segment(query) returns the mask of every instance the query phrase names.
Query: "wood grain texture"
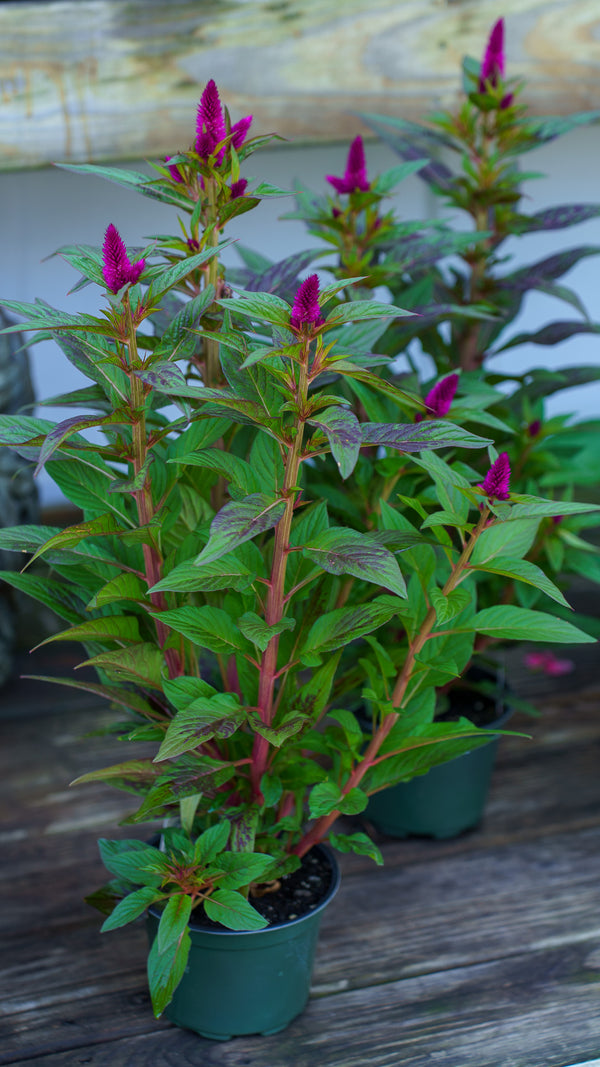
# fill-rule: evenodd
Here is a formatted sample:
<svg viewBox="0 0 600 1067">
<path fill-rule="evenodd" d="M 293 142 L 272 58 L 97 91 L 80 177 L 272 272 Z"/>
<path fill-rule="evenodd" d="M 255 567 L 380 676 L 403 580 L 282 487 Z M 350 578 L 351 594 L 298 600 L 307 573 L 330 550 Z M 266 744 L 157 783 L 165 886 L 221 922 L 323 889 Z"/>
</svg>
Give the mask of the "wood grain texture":
<svg viewBox="0 0 600 1067">
<path fill-rule="evenodd" d="M 276 132 L 296 142 L 347 140 L 362 129 L 354 111 L 370 110 L 419 120 L 432 108 L 452 106 L 458 97 L 460 60 L 465 53 L 480 57 L 493 20 L 505 15 L 509 74 L 528 79 L 525 99 L 534 113 L 568 113 L 600 106 L 600 19 L 597 0 L 447 0 L 281 0 L 275 3 L 238 0 L 52 0 L 45 3 L 9 2 L 0 4 L 0 168 L 32 167 L 53 161 L 155 157 L 186 147 L 192 141 L 196 106 L 205 81 L 214 76 L 235 118 L 253 112 L 257 133 Z"/>
<path fill-rule="evenodd" d="M 117 740 L 80 735 L 107 721 L 111 713 L 73 691 L 22 681 L 0 694 L 0 767 L 2 864 L 0 868 L 0 1065 L 49 1067 L 293 1067 L 415 1067 L 593 1067 L 600 1050 L 600 1019 L 597 1007 L 600 988 L 600 809 L 598 685 L 577 693 L 575 677 L 572 691 L 540 699 L 541 719 L 516 724 L 533 732 L 533 740 L 503 739 L 485 820 L 476 831 L 449 842 L 381 840 L 386 864 L 379 870 L 362 857 L 342 857 L 343 881 L 337 900 L 324 916 L 309 1008 L 285 1033 L 272 1038 L 245 1038 L 222 1044 L 209 1042 L 152 1019 L 144 970 L 146 942 L 142 924 L 100 936 L 98 917 L 81 899 L 106 877 L 96 849 L 96 836 L 129 835 L 115 823 L 131 807 L 131 798 L 98 784 L 69 790 L 66 783 L 82 770 L 116 761 Z M 34 670 L 48 674 L 52 650 L 41 649 Z M 78 655 L 67 649 L 57 671 L 66 674 Z"/>
</svg>

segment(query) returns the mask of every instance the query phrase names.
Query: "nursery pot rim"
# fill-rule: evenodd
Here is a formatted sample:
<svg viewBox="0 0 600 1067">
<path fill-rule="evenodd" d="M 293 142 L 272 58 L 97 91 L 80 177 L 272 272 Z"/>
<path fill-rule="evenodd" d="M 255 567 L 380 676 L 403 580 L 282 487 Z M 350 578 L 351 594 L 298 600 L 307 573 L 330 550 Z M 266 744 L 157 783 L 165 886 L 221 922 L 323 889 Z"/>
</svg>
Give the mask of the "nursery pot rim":
<svg viewBox="0 0 600 1067">
<path fill-rule="evenodd" d="M 319 842 L 309 851 L 320 850 L 326 857 L 331 867 L 331 882 L 323 898 L 313 908 L 296 918 L 273 924 L 254 930 L 233 930 L 225 927 L 215 928 L 194 922 L 192 915 L 188 924 L 190 931 L 205 935 L 225 936 L 242 938 L 260 935 L 264 937 L 272 933 L 299 925 L 318 914 L 329 904 L 338 891 L 341 881 L 341 870 L 335 854 L 331 848 L 323 842 Z M 163 909 L 152 903 L 147 909 L 149 914 L 159 920 Z"/>
</svg>

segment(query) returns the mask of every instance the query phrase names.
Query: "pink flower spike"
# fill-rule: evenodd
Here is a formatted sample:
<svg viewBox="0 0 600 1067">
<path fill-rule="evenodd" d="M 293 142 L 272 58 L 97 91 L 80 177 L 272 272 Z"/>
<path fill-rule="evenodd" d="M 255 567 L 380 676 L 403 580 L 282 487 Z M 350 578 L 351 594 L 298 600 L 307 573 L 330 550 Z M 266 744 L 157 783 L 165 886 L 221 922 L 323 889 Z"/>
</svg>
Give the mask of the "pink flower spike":
<svg viewBox="0 0 600 1067">
<path fill-rule="evenodd" d="M 432 415 L 436 417 L 442 417 L 448 414 L 455 395 L 459 379 L 458 375 L 454 373 L 436 383 L 426 396 L 424 402 Z"/>
<path fill-rule="evenodd" d="M 483 94 L 486 90 L 486 82 L 495 88 L 499 77 L 503 77 L 505 64 L 504 59 L 504 20 L 500 17 L 492 28 L 482 62 L 479 83 L 479 92 Z"/>
<path fill-rule="evenodd" d="M 357 191 L 368 191 L 370 187 L 367 175 L 366 162 L 362 138 L 359 134 L 350 145 L 345 172 L 341 179 L 331 175 L 326 175 L 326 180 L 341 194 Z"/>
<path fill-rule="evenodd" d="M 109 290 L 116 294 L 126 284 L 136 284 L 145 266 L 145 260 L 141 259 L 134 263 L 129 260 L 125 246 L 115 226 L 111 223 L 106 230 L 103 248 L 103 277 Z"/>
<path fill-rule="evenodd" d="M 235 199 L 244 196 L 246 188 L 248 184 L 247 179 L 243 178 L 231 184 L 230 199 Z"/>
<path fill-rule="evenodd" d="M 253 119 L 253 116 L 249 115 L 241 119 L 231 127 L 231 143 L 234 149 L 239 149 L 245 141 L 249 129 Z"/>
<path fill-rule="evenodd" d="M 486 475 L 482 487 L 483 491 L 489 498 L 504 501 L 509 499 L 509 491 L 510 467 L 507 452 L 501 453 Z"/>
<path fill-rule="evenodd" d="M 211 79 L 207 84 L 200 101 L 197 112 L 196 135 L 195 147 L 198 154 L 204 159 L 211 155 L 216 145 L 226 137 L 226 130 L 222 107 L 216 83 Z M 225 150 L 221 149 L 217 156 L 216 163 L 220 164 L 223 158 Z"/>
<path fill-rule="evenodd" d="M 290 325 L 297 330 L 306 325 L 317 326 L 324 322 L 318 301 L 319 291 L 319 283 L 317 274 L 313 274 L 302 282 L 296 293 L 290 319 Z"/>
</svg>

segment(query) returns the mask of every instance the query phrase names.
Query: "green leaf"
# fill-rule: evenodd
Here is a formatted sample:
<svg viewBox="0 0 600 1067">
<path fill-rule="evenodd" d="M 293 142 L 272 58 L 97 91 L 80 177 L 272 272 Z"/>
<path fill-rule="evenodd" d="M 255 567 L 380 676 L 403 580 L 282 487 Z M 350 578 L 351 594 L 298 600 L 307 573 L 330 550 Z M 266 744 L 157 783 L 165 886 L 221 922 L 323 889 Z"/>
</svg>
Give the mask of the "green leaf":
<svg viewBox="0 0 600 1067">
<path fill-rule="evenodd" d="M 40 643 L 37 647 L 56 641 L 66 640 L 83 642 L 108 640 L 120 642 L 136 643 L 140 641 L 139 625 L 137 617 L 129 616 L 111 615 L 87 621 L 50 636 Z"/>
<path fill-rule="evenodd" d="M 434 588 L 429 591 L 430 601 L 436 612 L 437 622 L 438 625 L 443 625 L 462 611 L 471 601 L 471 595 L 465 590 L 459 588 L 452 591 L 449 595 L 445 596 L 439 589 Z"/>
<path fill-rule="evenodd" d="M 158 953 L 162 954 L 180 941 L 188 926 L 192 908 L 192 902 L 191 897 L 185 894 L 176 894 L 168 900 L 161 914 L 157 936 Z"/>
<path fill-rule="evenodd" d="M 307 656 L 311 658 L 311 665 L 315 665 L 313 656 L 319 656 L 348 644 L 352 641 L 371 632 L 390 620 L 402 607 L 402 601 L 393 597 L 382 596 L 363 606 L 335 609 L 322 616 L 312 626 L 301 654 L 303 662 Z"/>
<path fill-rule="evenodd" d="M 174 993 L 182 978 L 187 964 L 191 942 L 189 934 L 186 929 L 182 935 L 180 940 L 163 953 L 158 952 L 158 938 L 155 938 L 148 955 L 147 966 L 148 980 L 154 1015 L 158 1018 L 170 1002 Z"/>
<path fill-rule="evenodd" d="M 98 843 L 103 863 L 111 873 L 135 885 L 146 885 L 156 889 L 160 885 L 167 872 L 167 859 L 158 849 L 133 840 L 115 842 L 104 839 L 99 839 Z"/>
<path fill-rule="evenodd" d="M 225 889 L 217 889 L 204 904 L 205 912 L 210 919 L 221 924 L 229 929 L 242 931 L 263 929 L 268 925 L 268 921 L 256 911 L 240 893 Z"/>
<path fill-rule="evenodd" d="M 225 877 L 219 877 L 218 883 L 220 888 L 229 890 L 249 887 L 253 883 L 259 883 L 269 869 L 273 866 L 274 858 L 270 855 L 242 850 L 221 853 L 215 863 L 216 867 L 225 872 Z"/>
<path fill-rule="evenodd" d="M 263 652 L 273 637 L 287 630 L 293 630 L 295 626 L 295 619 L 284 617 L 278 622 L 270 626 L 254 612 L 246 612 L 238 619 L 238 625 L 242 634 Z"/>
<path fill-rule="evenodd" d="M 353 471 L 357 461 L 361 444 L 361 427 L 355 415 L 350 411 L 340 407 L 329 407 L 316 416 L 309 419 L 309 423 L 318 427 L 324 433 L 328 440 L 332 454 L 338 466 L 342 478 L 346 479 Z"/>
<path fill-rule="evenodd" d="M 322 531 L 318 536 L 304 545 L 303 554 L 316 563 L 324 570 L 333 574 L 349 574 L 387 589 L 401 597 L 406 597 L 406 587 L 397 562 L 393 554 L 381 544 L 367 535 L 351 529 L 334 527 Z"/>
<path fill-rule="evenodd" d="M 214 246 L 210 246 L 201 252 L 193 256 L 187 257 L 165 270 L 163 266 L 146 267 L 143 280 L 151 282 L 148 294 L 148 299 L 155 302 L 171 288 L 193 271 L 214 257 L 220 255 L 222 251 L 233 243 L 229 238 Z"/>
<path fill-rule="evenodd" d="M 88 609 L 99 608 L 117 601 L 124 600 L 142 602 L 146 599 L 147 587 L 138 576 L 128 572 L 123 572 L 108 582 L 93 596 L 88 605 Z"/>
<path fill-rule="evenodd" d="M 198 566 L 218 559 L 244 542 L 276 526 L 285 513 L 286 503 L 281 500 L 273 500 L 264 494 L 257 493 L 246 497 L 243 501 L 226 504 L 217 514 L 211 523 L 209 541 L 195 561 Z"/>
<path fill-rule="evenodd" d="M 564 620 L 543 612 L 512 606 L 499 605 L 482 610 L 475 615 L 469 628 L 499 640 L 506 639 L 528 641 L 575 644 L 584 643 L 594 643 L 596 639 Z"/>
<path fill-rule="evenodd" d="M 91 520 L 68 527 L 54 534 L 39 547 L 32 558 L 32 562 L 49 551 L 68 549 L 77 547 L 81 542 L 91 538 L 109 535 L 123 531 L 114 516 L 110 514 L 104 514 Z"/>
<path fill-rule="evenodd" d="M 508 517 L 509 521 L 532 517 L 545 517 L 558 515 L 577 514 L 600 510 L 600 505 L 588 503 L 581 503 L 570 501 L 556 501 L 523 494 L 511 494 L 511 505 L 510 512 Z"/>
<path fill-rule="evenodd" d="M 183 562 L 174 568 L 162 579 L 151 588 L 150 592 L 169 591 L 213 591 L 221 589 L 230 589 L 238 591 L 248 588 L 253 576 L 245 565 L 229 553 L 210 563 L 198 565 L 190 559 Z"/>
<path fill-rule="evenodd" d="M 329 781 L 316 783 L 309 795 L 309 812 L 311 818 L 317 818 L 328 815 L 334 811 L 338 811 L 344 814 L 357 814 L 364 810 L 368 802 L 368 797 L 361 789 L 355 788 L 351 789 L 345 794 L 336 783 Z"/>
<path fill-rule="evenodd" d="M 492 443 L 491 439 L 479 437 L 448 421 L 425 420 L 415 424 L 383 424 L 366 422 L 362 424 L 363 445 L 387 446 L 406 452 L 414 452 L 445 447 L 480 448 Z"/>
<path fill-rule="evenodd" d="M 357 833 L 349 835 L 343 834 L 329 833 L 329 841 L 332 847 L 343 853 L 354 853 L 367 856 L 374 860 L 377 865 L 383 865 L 383 858 L 380 850 L 376 844 L 365 834 L 361 833 Z"/>
<path fill-rule="evenodd" d="M 220 608 L 205 605 L 200 607 L 187 606 L 170 610 L 151 612 L 154 617 L 169 628 L 182 635 L 201 647 L 206 648 L 218 654 L 227 654 L 235 650 L 243 650 L 245 646 L 240 632 L 227 612 Z"/>
<path fill-rule="evenodd" d="M 149 643 L 142 643 L 137 645 L 98 654 L 78 666 L 93 666 L 105 671 L 119 681 L 130 681 L 157 689 L 162 689 L 162 670 L 164 663 L 163 653 L 155 646 Z"/>
<path fill-rule="evenodd" d="M 190 466 L 196 466 L 217 472 L 222 475 L 232 484 L 237 485 L 248 494 L 257 492 L 260 488 L 260 483 L 250 464 L 234 454 L 225 452 L 221 449 L 202 449 L 193 453 L 177 457 L 169 462 L 175 462 Z"/>
<path fill-rule="evenodd" d="M 392 305 L 372 300 L 367 301 L 352 301 L 336 306 L 327 318 L 327 324 L 335 324 L 345 322 L 380 318 L 384 317 L 391 318 L 413 315 L 415 313 Z"/>
<path fill-rule="evenodd" d="M 475 569 L 490 573 L 502 575 L 528 584 L 535 587 L 560 604 L 566 607 L 570 606 L 562 593 L 538 566 L 529 561 L 498 556 L 492 563 L 481 565 Z"/>
<path fill-rule="evenodd" d="M 71 586 L 54 580 L 45 576 L 41 577 L 34 574 L 0 570 L 0 580 L 17 589 L 48 607 L 64 620 L 73 623 L 79 622 L 82 614 L 83 604 Z"/>
<path fill-rule="evenodd" d="M 238 299 L 221 299 L 218 304 L 234 312 L 289 329 L 291 308 L 287 302 L 273 294 L 248 292 L 238 290 Z"/>
<path fill-rule="evenodd" d="M 251 724 L 256 733 L 263 737 L 273 746 L 279 748 L 291 737 L 298 733 L 306 724 L 307 720 L 306 716 L 302 715 L 296 715 L 291 711 L 277 726 L 268 726 L 263 723 L 257 715 L 252 717 Z"/>
<path fill-rule="evenodd" d="M 230 824 L 226 819 L 209 828 L 200 835 L 195 842 L 194 855 L 195 862 L 202 864 L 208 864 L 225 849 L 229 838 Z"/>
<path fill-rule="evenodd" d="M 105 932 L 119 928 L 136 919 L 145 912 L 150 905 L 161 898 L 162 894 L 151 887 L 143 887 L 130 893 L 120 901 L 101 927 L 101 932 Z"/>
<path fill-rule="evenodd" d="M 166 759 L 172 759 L 199 746 L 214 737 L 226 738 L 232 735 L 246 718 L 245 710 L 240 706 L 238 695 L 227 693 L 218 693 L 213 696 L 197 698 L 185 709 L 177 713 L 170 723 L 163 741 L 153 762 L 160 762 Z"/>
<path fill-rule="evenodd" d="M 508 556 L 513 559 L 520 558 L 526 554 L 532 546 L 536 536 L 540 520 L 519 519 L 508 523 L 499 523 L 484 530 L 478 539 L 471 556 L 471 563 L 475 566 L 480 566 L 499 556 Z"/>
</svg>

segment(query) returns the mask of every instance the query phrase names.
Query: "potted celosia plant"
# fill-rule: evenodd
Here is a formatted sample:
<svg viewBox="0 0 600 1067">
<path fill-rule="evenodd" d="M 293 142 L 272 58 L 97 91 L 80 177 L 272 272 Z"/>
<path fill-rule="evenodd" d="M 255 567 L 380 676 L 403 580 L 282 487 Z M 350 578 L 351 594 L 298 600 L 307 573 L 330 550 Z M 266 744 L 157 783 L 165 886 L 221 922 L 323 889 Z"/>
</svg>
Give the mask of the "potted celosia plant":
<svg viewBox="0 0 600 1067">
<path fill-rule="evenodd" d="M 457 115 L 440 113 L 424 126 L 383 116 L 363 115 L 364 120 L 405 160 L 447 205 L 471 216 L 471 230 L 453 230 L 454 221 L 432 224 L 400 218 L 383 206 L 389 183 L 368 176 L 362 138 L 353 140 L 343 177 L 326 176 L 337 196 L 318 197 L 299 187 L 296 217 L 304 218 L 309 230 L 337 251 L 337 262 L 328 268 L 352 297 L 355 275 L 370 268 L 375 284 L 387 286 L 394 301 L 418 314 L 397 320 L 371 341 L 387 356 L 403 355 L 413 373 L 393 376 L 385 363 L 380 373 L 389 381 L 418 389 L 418 378 L 411 356 L 411 342 L 416 342 L 437 368 L 435 377 L 421 386 L 427 417 L 449 416 L 464 424 L 491 428 L 500 451 L 507 453 L 512 467 L 511 488 L 522 495 L 549 491 L 556 501 L 552 511 L 524 520 L 498 559 L 487 559 L 477 586 L 481 604 L 512 603 L 531 608 L 542 596 L 540 563 L 556 583 L 560 575 L 577 574 L 599 581 L 598 548 L 580 535 L 597 521 L 595 514 L 573 513 L 565 503 L 595 483 L 600 435 L 597 421 L 579 422 L 565 416 L 547 418 L 544 400 L 561 389 L 598 378 L 598 367 L 571 368 L 563 373 L 537 369 L 522 374 L 501 372 L 491 358 L 525 341 L 549 345 L 582 332 L 597 332 L 600 328 L 588 319 L 577 295 L 558 281 L 571 266 L 599 249 L 587 246 L 563 251 L 525 268 L 507 270 L 503 244 L 508 237 L 569 226 L 599 214 L 598 204 L 563 205 L 527 216 L 521 206 L 521 183 L 527 175 L 515 165 L 519 156 L 576 125 L 598 119 L 600 111 L 564 118 L 532 119 L 517 101 L 521 87 L 504 82 L 503 20 L 492 29 L 481 63 L 466 59 L 464 72 L 467 95 Z M 493 745 L 457 763 L 460 789 L 453 785 L 449 794 L 458 802 L 455 814 L 445 801 L 442 822 L 409 816 L 395 828 L 444 836 L 477 823 L 486 791 L 466 771 L 467 761 L 483 767 L 480 783 L 488 781 Z M 550 324 L 539 331 L 505 339 L 529 289 L 537 289 L 572 304 L 584 317 Z M 479 703 L 497 702 L 501 722 L 504 700 L 502 690 L 477 668 L 469 683 Z M 397 797 L 419 795 L 418 809 L 422 813 L 425 786 L 448 777 L 450 764 L 396 790 Z M 384 486 L 371 483 L 374 493 L 408 492 L 387 460 L 378 464 Z M 355 497 L 336 501 L 356 525 L 370 521 Z M 439 713 L 452 713 L 458 698 L 455 682 L 440 688 Z M 563 617 L 570 612 L 559 590 L 553 594 L 552 610 Z M 474 784 L 476 805 L 464 807 L 461 792 Z M 378 819 L 381 797 L 369 809 L 379 825 L 391 830 L 392 821 Z M 475 647 L 481 657 L 494 639 L 480 635 Z M 377 417 L 386 419 L 384 398 L 379 397 Z M 354 404 L 364 400 L 353 385 Z M 594 619 L 583 622 L 596 633 Z M 475 470 L 485 471 L 475 456 Z M 458 166 L 448 166 L 454 153 Z"/>
<path fill-rule="evenodd" d="M 105 697 L 126 719 L 119 728 L 124 741 L 153 746 L 153 754 L 123 758 L 78 780 L 109 783 L 133 795 L 128 823 L 142 836 L 101 842 L 101 855 L 113 879 L 90 899 L 108 916 L 102 929 L 113 930 L 149 912 L 149 983 L 155 1012 L 211 1037 L 277 1031 L 305 1005 L 319 916 L 338 884 L 335 862 L 323 843 L 381 858 L 367 835 L 337 832 L 337 817 L 364 811 L 369 795 L 489 739 L 469 722 L 433 723 L 434 687 L 460 673 L 478 634 L 518 638 L 534 629 L 540 641 L 590 641 L 586 633 L 546 613 L 507 605 L 478 611 L 475 552 L 521 517 L 543 512 L 549 502 L 509 496 L 507 459 L 494 453 L 485 478 L 459 481 L 435 449 L 479 449 L 490 442 L 445 419 L 413 419 L 425 409 L 420 398 L 373 373 L 361 328 L 404 314 L 400 309 L 370 300 L 339 303 L 339 283 L 322 288 L 315 274 L 300 283 L 290 303 L 270 293 L 227 290 L 218 260 L 220 230 L 237 208 L 240 156 L 249 149 L 223 111 L 213 82 L 202 97 L 195 145 L 159 166 L 157 180 L 108 173 L 190 213 L 190 229 L 133 254 L 110 224 L 102 248 L 62 249 L 84 277 L 104 289 L 102 315 L 69 315 L 40 304 L 5 303 L 26 320 L 18 328 L 52 334 L 93 383 L 59 402 L 91 413 L 54 424 L 31 416 L 2 417 L 0 440 L 46 468 L 67 497 L 83 511 L 83 521 L 62 531 L 34 526 L 0 531 L 0 546 L 46 560 L 48 573 L 3 572 L 4 579 L 50 606 L 70 625 L 47 640 L 80 640 L 99 681 L 61 680 Z M 332 456 L 341 496 L 365 489 L 360 454 L 427 475 L 413 503 L 381 497 L 378 522 L 363 530 L 333 517 L 325 494 L 305 497 L 310 471 Z M 344 381 L 394 405 L 391 421 L 356 415 L 331 382 Z M 359 687 L 371 711 L 368 732 L 339 700 Z M 378 638 L 395 619 L 394 654 Z M 102 443 L 88 441 L 81 431 L 93 426 L 102 433 Z M 404 519 L 415 508 L 424 520 L 421 529 Z"/>
</svg>

